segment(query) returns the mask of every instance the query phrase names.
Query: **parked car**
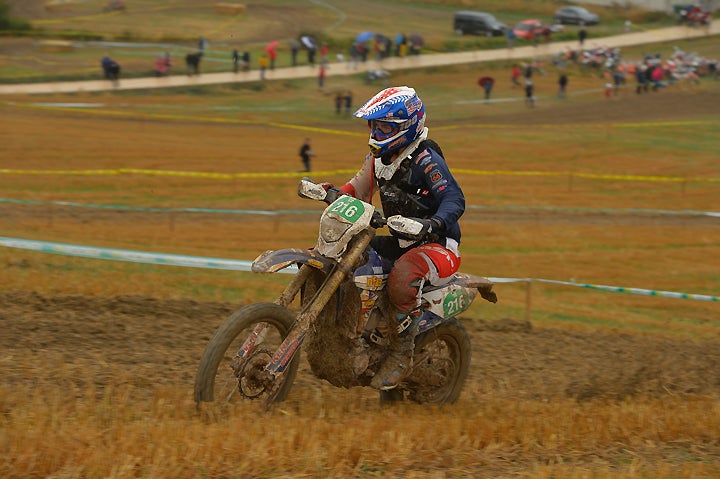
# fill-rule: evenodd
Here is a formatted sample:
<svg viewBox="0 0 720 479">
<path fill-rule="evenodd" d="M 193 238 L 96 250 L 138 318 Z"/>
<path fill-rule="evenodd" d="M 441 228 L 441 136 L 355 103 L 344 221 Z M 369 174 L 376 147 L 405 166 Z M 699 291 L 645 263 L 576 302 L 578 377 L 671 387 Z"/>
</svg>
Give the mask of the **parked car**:
<svg viewBox="0 0 720 479">
<path fill-rule="evenodd" d="M 507 30 L 507 25 L 497 20 L 495 16 L 489 13 L 473 11 L 457 11 L 454 16 L 453 28 L 456 34 L 461 35 L 468 34 L 492 36 L 503 36 Z"/>
<path fill-rule="evenodd" d="M 557 9 L 554 15 L 554 23 L 561 24 L 592 25 L 598 24 L 600 19 L 598 15 L 589 11 L 585 8 L 577 6 L 567 6 Z"/>
<path fill-rule="evenodd" d="M 546 26 L 545 26 L 541 20 L 535 19 L 528 19 L 522 21 L 515 25 L 514 30 L 515 34 L 517 38 L 526 39 L 534 39 L 542 35 Z"/>
</svg>

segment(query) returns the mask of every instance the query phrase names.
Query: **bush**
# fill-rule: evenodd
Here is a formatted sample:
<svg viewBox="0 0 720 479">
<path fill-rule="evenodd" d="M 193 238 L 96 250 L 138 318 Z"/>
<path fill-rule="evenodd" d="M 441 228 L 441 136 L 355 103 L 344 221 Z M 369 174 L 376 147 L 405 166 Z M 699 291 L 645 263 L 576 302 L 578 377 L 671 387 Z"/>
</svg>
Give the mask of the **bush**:
<svg viewBox="0 0 720 479">
<path fill-rule="evenodd" d="M 23 20 L 15 19 L 10 16 L 10 8 L 4 0 L 0 0 L 0 30 L 15 31 L 30 30 L 31 26 L 29 22 Z"/>
</svg>

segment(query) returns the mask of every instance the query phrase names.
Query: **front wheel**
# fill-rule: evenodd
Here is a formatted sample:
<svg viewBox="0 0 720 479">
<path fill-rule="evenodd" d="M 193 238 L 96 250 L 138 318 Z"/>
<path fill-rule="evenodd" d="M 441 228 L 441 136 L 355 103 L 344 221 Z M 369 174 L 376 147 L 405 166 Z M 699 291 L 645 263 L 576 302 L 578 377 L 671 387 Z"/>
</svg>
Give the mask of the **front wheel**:
<svg viewBox="0 0 720 479">
<path fill-rule="evenodd" d="M 267 405 L 284 400 L 288 393 L 297 372 L 300 358 L 296 355 L 283 374 L 276 378 L 266 371 L 265 367 L 291 329 L 294 319 L 286 308 L 274 303 L 260 303 L 247 306 L 234 313 L 218 329 L 206 348 L 200 363 L 195 382 L 194 397 L 199 408 L 201 402 L 215 402 L 223 409 L 244 400 L 262 399 Z"/>
<path fill-rule="evenodd" d="M 402 400 L 406 391 L 408 400 L 420 403 L 444 404 L 457 402 L 469 373 L 471 356 L 471 346 L 470 339 L 465 328 L 459 320 L 453 318 L 428 331 L 417 336 L 415 340 L 414 366 L 412 372 L 402 385 L 395 389 L 387 391 L 381 391 L 380 398 L 382 403 L 389 403 Z"/>
</svg>

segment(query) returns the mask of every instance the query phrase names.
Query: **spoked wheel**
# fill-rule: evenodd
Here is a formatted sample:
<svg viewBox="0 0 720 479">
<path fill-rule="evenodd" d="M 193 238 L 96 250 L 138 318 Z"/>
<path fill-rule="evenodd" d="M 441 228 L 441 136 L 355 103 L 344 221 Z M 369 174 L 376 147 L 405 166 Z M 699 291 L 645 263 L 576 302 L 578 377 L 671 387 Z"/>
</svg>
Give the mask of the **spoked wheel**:
<svg viewBox="0 0 720 479">
<path fill-rule="evenodd" d="M 217 406 L 223 409 L 243 401 L 254 400 L 261 400 L 267 405 L 284 400 L 288 393 L 296 374 L 299 363 L 299 354 L 294 358 L 284 373 L 276 378 L 264 369 L 288 333 L 293 323 L 294 319 L 287 309 L 274 303 L 261 303 L 244 307 L 236 312 L 223 324 L 219 328 L 208 344 L 201 360 L 195 382 L 194 397 L 199 409 L 201 402 L 215 402 Z"/>
<path fill-rule="evenodd" d="M 417 336 L 415 342 L 414 365 L 412 374 L 396 389 L 380 392 L 381 402 L 391 402 L 401 400 L 404 395 L 402 389 L 407 391 L 407 399 L 420 403 L 433 403 L 440 404 L 457 402 L 469 372 L 471 353 L 471 346 L 469 337 L 463 325 L 456 319 L 451 319 L 432 329 Z"/>
</svg>

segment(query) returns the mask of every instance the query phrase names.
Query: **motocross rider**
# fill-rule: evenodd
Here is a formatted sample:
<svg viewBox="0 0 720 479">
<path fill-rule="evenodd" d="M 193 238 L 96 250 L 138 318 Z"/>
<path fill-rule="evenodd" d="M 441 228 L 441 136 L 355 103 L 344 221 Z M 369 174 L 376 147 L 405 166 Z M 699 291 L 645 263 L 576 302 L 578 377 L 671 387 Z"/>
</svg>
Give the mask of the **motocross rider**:
<svg viewBox="0 0 720 479">
<path fill-rule="evenodd" d="M 370 132 L 369 142 L 370 150 L 361 169 L 349 182 L 338 189 L 366 202 L 371 202 L 375 191 L 379 191 L 383 212 L 386 218 L 396 215 L 422 223 L 420 233 L 411 235 L 393 229 L 393 222 L 387 223 L 392 236 L 376 236 L 370 245 L 382 256 L 394 262 L 386 286 L 391 307 L 390 320 L 396 320 L 397 324 L 386 325 L 400 333 L 390 344 L 391 351 L 370 384 L 377 389 L 387 390 L 396 387 L 404 378 L 411 368 L 417 324 L 413 324 L 420 315 L 420 292 L 425 281 L 437 286 L 448 282 L 459 267 L 460 259 L 458 248 L 461 236 L 458 221 L 465 208 L 464 195 L 450 172 L 438 144 L 428 139 L 424 105 L 412 87 L 398 86 L 380 91 L 355 112 L 354 116 L 367 120 Z"/>
</svg>

